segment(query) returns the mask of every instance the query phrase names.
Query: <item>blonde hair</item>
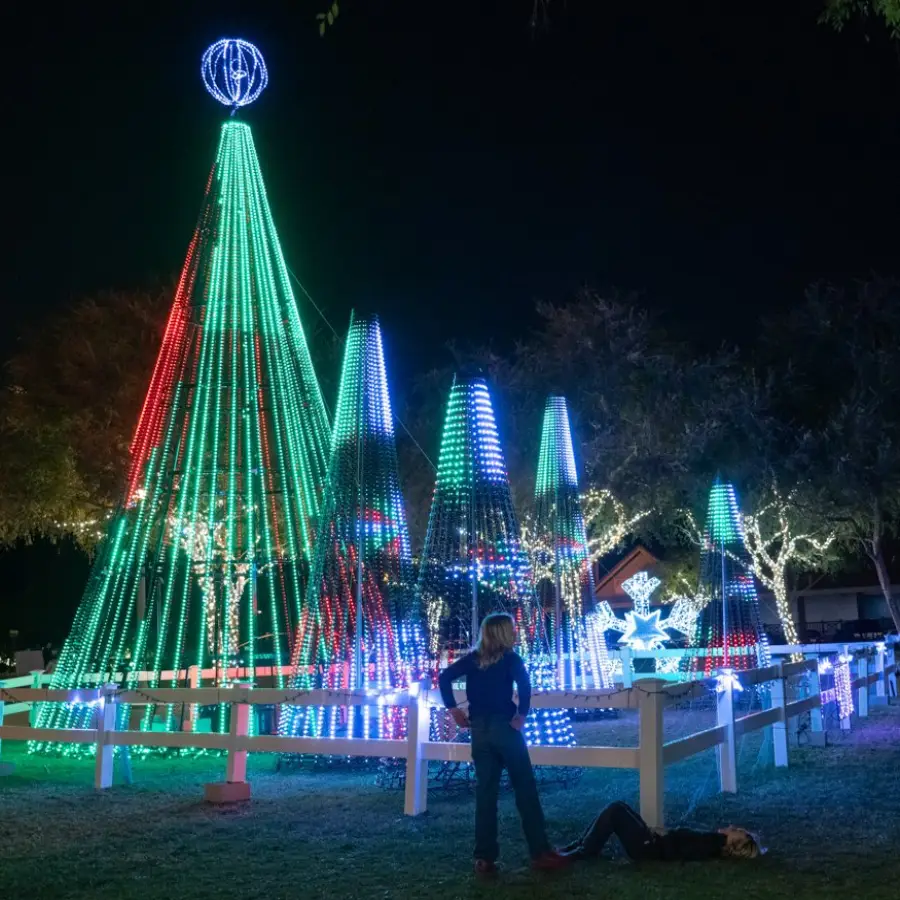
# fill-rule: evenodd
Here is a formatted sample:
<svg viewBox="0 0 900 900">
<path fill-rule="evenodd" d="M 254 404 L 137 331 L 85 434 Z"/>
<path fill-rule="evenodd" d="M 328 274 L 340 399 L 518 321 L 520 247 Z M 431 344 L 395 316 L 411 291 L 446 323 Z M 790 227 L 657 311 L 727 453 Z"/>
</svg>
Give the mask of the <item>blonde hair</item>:
<svg viewBox="0 0 900 900">
<path fill-rule="evenodd" d="M 741 833 L 733 839 L 729 839 L 722 852 L 725 856 L 737 858 L 755 858 L 761 855 L 762 851 L 758 837 L 745 829 L 739 828 L 733 828 L 732 831 Z"/>
<path fill-rule="evenodd" d="M 477 656 L 478 667 L 484 669 L 496 663 L 516 645 L 516 631 L 513 617 L 506 613 L 494 613 L 485 617 L 481 626 L 479 639 L 475 649 Z"/>
</svg>

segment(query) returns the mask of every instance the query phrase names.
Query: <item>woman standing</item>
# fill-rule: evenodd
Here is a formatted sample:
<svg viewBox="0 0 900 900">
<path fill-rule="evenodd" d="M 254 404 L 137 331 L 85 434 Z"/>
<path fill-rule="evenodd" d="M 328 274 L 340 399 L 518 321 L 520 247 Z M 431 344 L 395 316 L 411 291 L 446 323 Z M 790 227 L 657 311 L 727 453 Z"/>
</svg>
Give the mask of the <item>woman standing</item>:
<svg viewBox="0 0 900 900">
<path fill-rule="evenodd" d="M 531 684 L 522 659 L 513 649 L 516 642 L 515 623 L 509 614 L 496 613 L 484 618 L 477 648 L 440 673 L 439 684 L 443 701 L 459 727 L 472 729 L 472 757 L 476 775 L 475 869 L 478 874 L 489 875 L 497 871 L 496 861 L 499 855 L 498 834 L 498 799 L 500 780 L 504 768 L 508 771 L 534 870 L 555 870 L 567 866 L 570 861 L 552 849 L 547 838 L 544 817 L 526 744 L 521 732 L 530 708 Z M 453 692 L 453 682 L 465 680 L 469 714 L 457 707 Z M 518 693 L 518 705 L 512 700 L 514 683 Z"/>
</svg>

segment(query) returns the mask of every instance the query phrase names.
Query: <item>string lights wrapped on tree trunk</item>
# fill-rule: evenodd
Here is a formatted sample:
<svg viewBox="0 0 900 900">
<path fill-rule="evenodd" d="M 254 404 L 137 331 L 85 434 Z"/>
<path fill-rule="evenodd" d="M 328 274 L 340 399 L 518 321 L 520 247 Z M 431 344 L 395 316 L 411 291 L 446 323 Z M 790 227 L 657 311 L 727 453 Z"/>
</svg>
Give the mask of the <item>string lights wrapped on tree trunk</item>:
<svg viewBox="0 0 900 900">
<path fill-rule="evenodd" d="M 836 538 L 833 532 L 820 539 L 816 534 L 803 531 L 796 526 L 796 493 L 783 495 L 773 486 L 771 499 L 752 514 L 746 514 L 743 518 L 746 547 L 751 559 L 754 573 L 763 585 L 772 590 L 787 645 L 800 643 L 789 602 L 788 571 L 791 566 L 802 565 L 810 567 L 821 561 Z"/>
</svg>

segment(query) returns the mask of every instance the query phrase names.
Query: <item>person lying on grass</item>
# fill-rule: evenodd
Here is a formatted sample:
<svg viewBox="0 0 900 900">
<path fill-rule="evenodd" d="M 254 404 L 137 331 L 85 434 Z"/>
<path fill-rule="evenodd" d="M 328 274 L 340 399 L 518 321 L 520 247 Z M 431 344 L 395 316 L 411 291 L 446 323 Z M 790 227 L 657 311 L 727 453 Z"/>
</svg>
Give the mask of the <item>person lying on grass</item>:
<svg viewBox="0 0 900 900">
<path fill-rule="evenodd" d="M 597 858 L 612 835 L 616 835 L 630 859 L 637 861 L 694 861 L 726 857 L 737 858 L 757 858 L 763 851 L 757 837 L 745 829 L 732 826 L 713 832 L 701 832 L 689 829 L 675 829 L 659 833 L 651 829 L 636 811 L 622 801 L 616 801 L 601 811 L 581 838 L 563 849 L 562 854 L 573 860 Z"/>
<path fill-rule="evenodd" d="M 503 768 L 508 771 L 534 869 L 547 871 L 566 867 L 571 861 L 552 849 L 547 837 L 543 812 L 527 747 L 521 732 L 530 708 L 531 686 L 529 676 L 520 656 L 513 651 L 516 641 L 516 629 L 511 615 L 498 613 L 485 616 L 476 649 L 442 671 L 438 679 L 443 701 L 458 727 L 471 729 L 471 750 L 476 778 L 475 841 L 475 869 L 477 874 L 488 876 L 497 873 L 498 843 L 498 793 Z M 468 714 L 457 706 L 452 683 L 465 678 Z M 518 707 L 513 700 L 513 683 L 518 688 Z"/>
</svg>

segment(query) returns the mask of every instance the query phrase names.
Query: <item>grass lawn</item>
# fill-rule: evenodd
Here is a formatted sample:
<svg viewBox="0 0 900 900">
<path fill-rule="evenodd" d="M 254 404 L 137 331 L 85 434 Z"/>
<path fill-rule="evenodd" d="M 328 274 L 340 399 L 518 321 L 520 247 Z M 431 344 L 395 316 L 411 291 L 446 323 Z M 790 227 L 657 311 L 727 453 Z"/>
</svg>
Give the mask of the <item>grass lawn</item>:
<svg viewBox="0 0 900 900">
<path fill-rule="evenodd" d="M 892 898 L 899 897 L 900 799 L 895 786 L 900 769 L 900 707 L 878 708 L 850 734 L 831 733 L 834 744 L 824 749 L 793 748 L 790 769 L 777 771 L 761 760 L 759 734 L 744 737 L 739 758 L 740 793 L 726 798 L 716 793 L 715 759 L 711 751 L 667 769 L 667 823 L 713 828 L 732 822 L 759 830 L 771 851 L 762 860 L 637 866 L 619 858 L 581 866 L 560 876 L 534 876 L 525 867 L 525 849 L 511 797 L 502 799 L 501 826 L 505 868 L 499 881 L 480 885 L 470 873 L 473 801 L 468 793 L 430 792 L 428 815 L 414 819 L 402 816 L 402 796 L 373 787 L 371 775 L 343 773 L 275 774 L 272 757 L 251 757 L 253 801 L 237 808 L 214 808 L 202 803 L 202 783 L 223 778 L 223 759 L 135 761 L 133 786 L 117 786 L 101 795 L 92 791 L 92 762 L 27 757 L 21 745 L 5 742 L 2 759 L 16 764 L 14 774 L 0 779 L 0 898 L 147 900 L 363 898 L 367 900 L 469 898 L 546 898 L 614 896 L 620 900 L 760 898 Z M 637 773 L 595 769 L 573 789 L 543 789 L 551 836 L 560 842 L 573 838 L 602 805 L 618 797 L 637 805 Z M 633 735 L 633 720 L 578 727 L 609 743 L 614 733 Z M 693 730 L 692 713 L 667 712 L 667 724 L 674 734 Z"/>
</svg>

